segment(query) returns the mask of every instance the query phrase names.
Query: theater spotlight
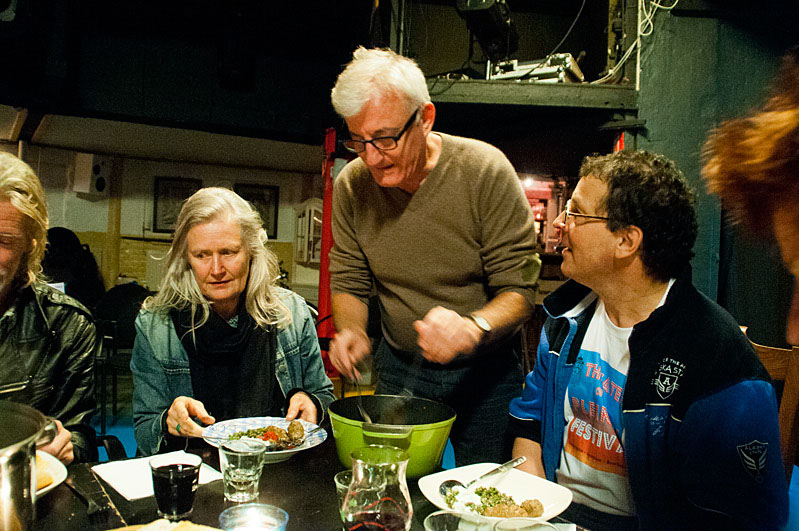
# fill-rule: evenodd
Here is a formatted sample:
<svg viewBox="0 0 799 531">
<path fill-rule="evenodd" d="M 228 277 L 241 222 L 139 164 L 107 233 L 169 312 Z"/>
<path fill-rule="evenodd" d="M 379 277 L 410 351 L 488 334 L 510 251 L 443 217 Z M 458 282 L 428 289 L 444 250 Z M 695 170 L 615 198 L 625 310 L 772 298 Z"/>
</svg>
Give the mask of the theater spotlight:
<svg viewBox="0 0 799 531">
<path fill-rule="evenodd" d="M 518 49 L 518 36 L 511 18 L 510 10 L 505 0 L 457 0 L 456 7 L 457 12 L 466 22 L 467 26 L 477 39 L 486 57 L 493 62 L 498 62 L 506 59 Z"/>
</svg>

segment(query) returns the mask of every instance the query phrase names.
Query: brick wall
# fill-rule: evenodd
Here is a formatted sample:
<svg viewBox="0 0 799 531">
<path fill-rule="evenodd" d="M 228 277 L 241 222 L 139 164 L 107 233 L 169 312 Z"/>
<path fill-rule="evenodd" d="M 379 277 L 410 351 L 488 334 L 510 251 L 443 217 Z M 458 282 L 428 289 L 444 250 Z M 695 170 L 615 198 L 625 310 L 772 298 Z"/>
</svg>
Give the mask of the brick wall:
<svg viewBox="0 0 799 531">
<path fill-rule="evenodd" d="M 153 290 L 157 289 L 157 286 L 149 286 L 147 282 L 147 254 L 152 253 L 158 256 L 164 256 L 170 247 L 170 242 L 166 242 L 151 240 L 137 239 L 122 237 L 120 243 L 120 277 L 124 277 L 134 279 L 140 284 L 145 286 L 149 289 Z"/>
</svg>

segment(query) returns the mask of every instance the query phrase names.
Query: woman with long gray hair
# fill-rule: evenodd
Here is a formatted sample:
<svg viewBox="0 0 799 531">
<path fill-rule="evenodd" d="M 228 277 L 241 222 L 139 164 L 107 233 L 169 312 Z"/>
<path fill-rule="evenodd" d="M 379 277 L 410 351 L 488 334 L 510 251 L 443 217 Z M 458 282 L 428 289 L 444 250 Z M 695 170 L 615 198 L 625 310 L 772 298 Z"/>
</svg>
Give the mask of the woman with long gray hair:
<svg viewBox="0 0 799 531">
<path fill-rule="evenodd" d="M 289 420 L 300 418 L 315 423 L 320 422 L 329 403 L 334 399 L 332 382 L 325 375 L 313 319 L 302 297 L 275 285 L 279 272 L 277 257 L 265 247 L 266 235 L 259 215 L 252 206 L 232 191 L 222 188 L 203 188 L 185 202 L 178 217 L 172 244 L 166 258 L 166 274 L 156 295 L 146 300 L 136 322 L 136 337 L 131 364 L 134 380 L 133 410 L 136 440 L 141 454 L 150 455 L 185 442 L 184 437 L 201 437 L 202 425 L 233 418 L 259 416 L 284 416 Z"/>
</svg>

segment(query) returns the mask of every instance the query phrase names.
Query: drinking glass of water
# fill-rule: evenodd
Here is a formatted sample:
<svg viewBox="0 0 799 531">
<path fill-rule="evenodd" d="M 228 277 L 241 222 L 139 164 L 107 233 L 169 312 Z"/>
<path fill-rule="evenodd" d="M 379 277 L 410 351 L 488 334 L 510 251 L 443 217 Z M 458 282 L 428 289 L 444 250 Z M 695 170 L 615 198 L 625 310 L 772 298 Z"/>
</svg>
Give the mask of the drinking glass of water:
<svg viewBox="0 0 799 531">
<path fill-rule="evenodd" d="M 223 481 L 225 498 L 230 501 L 238 503 L 243 502 L 250 502 L 258 498 L 259 490 L 259 485 L 263 464 L 263 456 L 267 446 L 263 443 L 255 440 L 242 439 L 229 441 L 219 445 L 219 458 Z"/>
<path fill-rule="evenodd" d="M 157 502 L 159 516 L 163 517 L 169 520 L 178 520 L 188 517 L 192 511 L 195 495 L 199 482 L 199 473 L 202 462 L 201 456 L 192 454 L 182 453 L 180 454 L 167 454 L 154 457 L 148 461 L 151 467 L 154 495 Z"/>
</svg>

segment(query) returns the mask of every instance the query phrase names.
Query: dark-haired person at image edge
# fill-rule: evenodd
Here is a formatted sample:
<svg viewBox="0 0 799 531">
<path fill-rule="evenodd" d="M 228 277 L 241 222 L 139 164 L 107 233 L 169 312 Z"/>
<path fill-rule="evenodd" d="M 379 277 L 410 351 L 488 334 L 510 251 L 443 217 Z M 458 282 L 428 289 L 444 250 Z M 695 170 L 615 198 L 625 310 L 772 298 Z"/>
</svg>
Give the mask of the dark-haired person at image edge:
<svg viewBox="0 0 799 531">
<path fill-rule="evenodd" d="M 0 398 L 26 404 L 57 420 L 58 433 L 52 442 L 39 449 L 51 454 L 67 465 L 75 461 L 90 461 L 98 459 L 94 431 L 90 424 L 95 409 L 93 368 L 96 332 L 90 312 L 76 300 L 47 285 L 42 274 L 41 261 L 45 251 L 48 222 L 47 206 L 40 181 L 30 166 L 10 153 L 0 153 L 0 367 Z"/>
<path fill-rule="evenodd" d="M 535 369 L 528 375 L 522 397 L 511 402 L 511 430 L 516 436 L 513 454 L 528 457 L 521 469 L 564 485 L 573 492 L 573 503 L 564 514 L 567 519 L 593 531 L 635 529 L 778 529 L 787 521 L 787 484 L 780 452 L 776 394 L 767 373 L 731 315 L 693 287 L 689 262 L 697 232 L 693 191 L 671 161 L 648 152 L 623 152 L 587 158 L 580 169 L 580 180 L 566 208 L 554 221 L 563 251 L 562 271 L 570 280 L 543 301 L 547 316 L 540 338 Z"/>
<path fill-rule="evenodd" d="M 186 200 L 178 216 L 173 242 L 166 257 L 166 274 L 156 295 L 147 299 L 136 321 L 136 334 L 131 363 L 134 382 L 133 410 L 135 434 L 140 454 L 146 455 L 186 446 L 188 439 L 202 436 L 202 425 L 239 417 L 276 416 L 320 423 L 329 404 L 334 400 L 333 386 L 324 371 L 315 325 L 303 298 L 276 285 L 279 272 L 277 257 L 265 247 L 266 237 L 258 211 L 233 191 L 222 188 L 203 188 Z"/>
<path fill-rule="evenodd" d="M 510 399 L 519 395 L 523 381 L 517 331 L 532 312 L 540 262 L 534 250 L 535 232 L 532 213 L 512 165 L 498 149 L 479 141 L 432 131 L 437 111 L 430 99 L 423 73 L 413 61 L 388 50 L 358 48 L 332 89 L 332 104 L 345 121 L 351 137 L 343 145 L 358 156 L 339 173 L 334 184 L 332 223 L 335 244 L 330 254 L 333 316 L 337 332 L 330 349 L 331 362 L 344 375 L 359 377 L 358 362 L 371 354 L 371 345 L 366 333 L 369 297 L 374 285 L 379 303 L 383 336 L 375 354 L 378 394 L 410 394 L 450 404 L 458 414 L 451 433 L 456 463 L 499 462 L 510 454 L 510 440 L 506 438 L 507 410 Z"/>
<path fill-rule="evenodd" d="M 799 277 L 799 46 L 787 51 L 783 58 L 781 69 L 774 83 L 771 95 L 762 108 L 748 116 L 726 122 L 708 138 L 705 148 L 705 164 L 702 172 L 710 190 L 720 196 L 723 206 L 740 226 L 759 235 L 772 235 L 779 246 L 784 264 L 797 281 Z M 799 345 L 799 288 L 795 287 L 787 322 L 786 339 L 791 345 Z"/>
</svg>

